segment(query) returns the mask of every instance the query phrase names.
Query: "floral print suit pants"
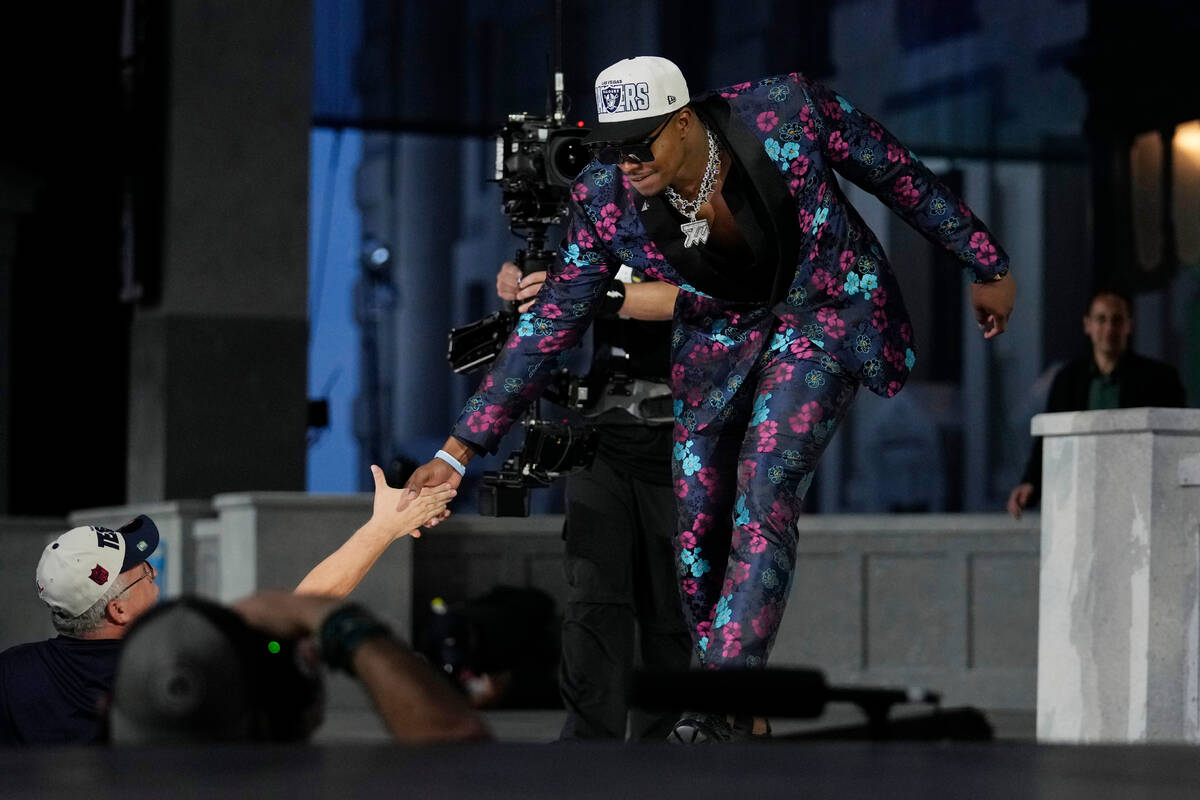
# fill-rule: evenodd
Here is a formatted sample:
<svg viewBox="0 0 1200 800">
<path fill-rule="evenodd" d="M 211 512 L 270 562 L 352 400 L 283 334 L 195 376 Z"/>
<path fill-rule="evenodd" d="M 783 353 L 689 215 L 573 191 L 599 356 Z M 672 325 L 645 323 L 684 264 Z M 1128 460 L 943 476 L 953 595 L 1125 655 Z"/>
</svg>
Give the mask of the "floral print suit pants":
<svg viewBox="0 0 1200 800">
<path fill-rule="evenodd" d="M 797 537 L 796 520 L 821 454 L 847 412 L 858 389 L 858 381 L 821 350 L 782 324 L 773 342 L 756 361 L 736 393 L 709 425 L 690 431 L 678 415 L 681 404 L 678 400 L 673 464 L 678 513 L 675 547 L 683 610 L 701 665 L 711 669 L 764 667 L 789 596 Z"/>
</svg>

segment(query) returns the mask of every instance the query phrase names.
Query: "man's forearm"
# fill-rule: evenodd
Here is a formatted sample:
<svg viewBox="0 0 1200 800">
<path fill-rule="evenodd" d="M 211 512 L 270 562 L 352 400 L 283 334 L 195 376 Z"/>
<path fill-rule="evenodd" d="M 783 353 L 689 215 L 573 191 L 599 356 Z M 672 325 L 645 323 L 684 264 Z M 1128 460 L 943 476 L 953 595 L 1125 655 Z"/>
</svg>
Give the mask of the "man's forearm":
<svg viewBox="0 0 1200 800">
<path fill-rule="evenodd" d="M 662 321 L 672 319 L 676 300 L 678 295 L 678 288 L 666 283 L 656 282 L 632 283 L 625 285 L 625 300 L 619 311 L 621 316 L 644 321 Z"/>
<path fill-rule="evenodd" d="M 491 735 L 478 713 L 442 678 L 432 671 L 429 665 L 398 642 L 388 638 L 380 637 L 367 640 L 355 650 L 352 660 L 354 671 L 363 684 L 393 737 L 399 742 L 414 744 L 491 739 Z"/>
<path fill-rule="evenodd" d="M 310 571 L 295 589 L 295 593 L 337 598 L 345 597 L 358 585 L 394 539 L 392 533 L 381 526 L 368 522 L 354 533 L 349 539 Z"/>
</svg>

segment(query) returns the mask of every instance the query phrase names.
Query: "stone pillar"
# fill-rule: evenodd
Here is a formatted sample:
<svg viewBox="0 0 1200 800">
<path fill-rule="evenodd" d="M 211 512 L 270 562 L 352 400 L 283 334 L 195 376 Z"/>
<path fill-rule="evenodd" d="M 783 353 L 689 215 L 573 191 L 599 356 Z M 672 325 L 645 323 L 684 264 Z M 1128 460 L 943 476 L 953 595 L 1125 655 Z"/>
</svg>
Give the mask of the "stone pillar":
<svg viewBox="0 0 1200 800">
<path fill-rule="evenodd" d="M 1200 417 L 1200 410 L 1140 408 L 1038 415 L 1033 419 L 1032 432 L 1045 438 L 1039 619 L 1037 737 L 1043 742 L 1200 742 Z"/>
<path fill-rule="evenodd" d="M 172 0 L 169 14 L 160 297 L 152 307 L 139 307 L 132 323 L 127 503 L 138 504 L 248 490 L 302 490 L 305 482 L 307 325 L 307 203 L 312 43 L 311 6 L 274 0 L 246 5 L 200 0 Z"/>
</svg>

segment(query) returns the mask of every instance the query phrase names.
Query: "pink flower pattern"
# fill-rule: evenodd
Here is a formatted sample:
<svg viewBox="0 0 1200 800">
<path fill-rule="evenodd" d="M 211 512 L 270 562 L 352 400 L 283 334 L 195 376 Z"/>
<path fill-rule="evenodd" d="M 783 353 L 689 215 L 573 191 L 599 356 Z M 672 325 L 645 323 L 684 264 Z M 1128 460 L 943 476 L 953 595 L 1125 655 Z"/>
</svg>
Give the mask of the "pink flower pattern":
<svg viewBox="0 0 1200 800">
<path fill-rule="evenodd" d="M 812 425 L 820 421 L 823 414 L 823 410 L 819 402 L 815 401 L 811 401 L 802 405 L 800 411 L 796 414 L 789 418 L 789 424 L 793 432 L 800 434 L 808 433 Z"/>
<path fill-rule="evenodd" d="M 741 653 L 742 645 L 740 641 L 741 627 L 739 623 L 735 622 L 729 622 L 722 629 L 722 657 L 729 658 L 735 657 Z"/>
<path fill-rule="evenodd" d="M 828 142 L 828 146 L 831 151 L 830 156 L 832 160 L 837 161 L 845 160 L 849 154 L 849 144 L 844 140 L 840 131 L 834 131 L 830 136 Z"/>
<path fill-rule="evenodd" d="M 779 120 L 777 114 L 772 109 L 759 113 L 755 122 L 760 130 L 764 132 L 769 132 L 773 130 L 778 126 Z"/>
<path fill-rule="evenodd" d="M 769 510 L 767 516 L 768 523 L 773 530 L 784 530 L 795 518 L 798 510 L 796 505 L 790 500 L 784 500 L 776 499 Z"/>
<path fill-rule="evenodd" d="M 855 253 L 851 250 L 843 251 L 839 259 L 839 265 L 840 271 L 843 275 L 851 269 L 855 265 L 857 258 Z"/>
<path fill-rule="evenodd" d="M 601 239 L 605 241 L 611 241 L 616 230 L 616 226 L 619 219 L 623 216 L 621 211 L 614 203 L 608 203 L 601 210 L 601 218 L 597 221 L 596 226 L 597 232 Z"/>
<path fill-rule="evenodd" d="M 997 251 L 994 245 L 990 242 L 986 233 L 982 232 L 977 232 L 971 236 L 969 244 L 972 250 L 976 251 L 976 258 L 979 263 L 984 265 L 989 266 L 997 261 L 998 257 Z"/>
<path fill-rule="evenodd" d="M 777 432 L 778 423 L 773 420 L 768 420 L 761 423 L 758 427 L 758 437 L 757 452 L 763 453 L 770 452 L 776 448 L 776 443 L 775 435 Z"/>
<path fill-rule="evenodd" d="M 914 207 L 919 200 L 920 194 L 913 184 L 913 180 L 910 176 L 906 175 L 899 178 L 893 187 L 893 193 L 897 201 L 901 206 L 908 207 Z"/>
<path fill-rule="evenodd" d="M 769 603 L 764 606 L 759 614 L 751 623 L 756 635 L 762 638 L 767 638 L 776 632 L 781 615 L 781 611 L 778 605 L 774 603 Z"/>
<path fill-rule="evenodd" d="M 818 321 L 822 326 L 829 338 L 834 339 L 841 338 L 845 332 L 845 326 L 843 321 L 834 309 L 830 308 L 823 308 L 818 310 L 817 317 Z"/>
</svg>

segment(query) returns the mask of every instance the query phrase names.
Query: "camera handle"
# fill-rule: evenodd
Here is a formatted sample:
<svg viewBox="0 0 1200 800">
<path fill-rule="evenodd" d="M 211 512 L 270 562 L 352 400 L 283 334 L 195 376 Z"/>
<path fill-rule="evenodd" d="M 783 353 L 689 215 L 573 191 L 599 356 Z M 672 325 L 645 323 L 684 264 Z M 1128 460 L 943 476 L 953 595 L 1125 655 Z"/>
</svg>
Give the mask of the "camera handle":
<svg viewBox="0 0 1200 800">
<path fill-rule="evenodd" d="M 538 271 L 548 272 L 557 257 L 556 253 L 546 249 L 546 224 L 534 223 L 522 228 L 526 246 L 517 250 L 513 259 L 523 277 Z M 541 419 L 541 397 L 531 406 L 528 417 L 531 421 Z M 508 304 L 508 308 L 514 315 L 518 313 L 518 303 L 513 301 Z"/>
<path fill-rule="evenodd" d="M 517 250 L 513 261 L 519 269 L 523 277 L 538 271 L 548 271 L 557 257 L 555 253 L 545 248 L 546 228 L 542 225 L 532 225 L 524 229 L 525 247 Z M 515 312 L 518 304 L 514 301 L 510 305 L 510 310 Z"/>
</svg>

